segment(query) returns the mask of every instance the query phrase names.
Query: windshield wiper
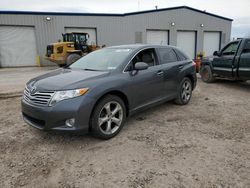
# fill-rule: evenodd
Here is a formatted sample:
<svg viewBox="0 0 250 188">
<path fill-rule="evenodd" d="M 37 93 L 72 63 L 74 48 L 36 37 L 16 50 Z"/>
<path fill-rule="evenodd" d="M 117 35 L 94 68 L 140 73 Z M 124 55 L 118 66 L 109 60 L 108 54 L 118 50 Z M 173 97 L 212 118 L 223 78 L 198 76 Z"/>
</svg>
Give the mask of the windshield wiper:
<svg viewBox="0 0 250 188">
<path fill-rule="evenodd" d="M 66 67 L 62 67 L 65 69 L 72 69 L 68 66 L 64 66 Z"/>
<path fill-rule="evenodd" d="M 82 70 L 91 71 L 98 71 L 100 70 L 86 68 Z"/>
</svg>

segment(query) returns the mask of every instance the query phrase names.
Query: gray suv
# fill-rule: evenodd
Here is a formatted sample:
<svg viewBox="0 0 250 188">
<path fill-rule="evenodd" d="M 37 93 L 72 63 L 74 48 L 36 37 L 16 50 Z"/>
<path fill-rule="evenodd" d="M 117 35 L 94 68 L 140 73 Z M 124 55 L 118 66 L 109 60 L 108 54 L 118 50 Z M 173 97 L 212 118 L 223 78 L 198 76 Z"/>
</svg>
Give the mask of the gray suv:
<svg viewBox="0 0 250 188">
<path fill-rule="evenodd" d="M 176 47 L 169 46 L 147 45 L 123 45 L 100 49 L 85 56 L 69 66 L 61 68 L 41 76 L 31 79 L 26 85 L 22 101 L 22 113 L 25 122 L 34 127 L 43 130 L 91 132 L 94 135 L 103 139 L 108 139 L 117 135 L 122 128 L 127 117 L 139 111 L 149 107 L 166 101 L 173 100 L 178 104 L 183 105 L 187 104 L 190 100 L 197 81 L 196 74 L 195 63 Z"/>
</svg>

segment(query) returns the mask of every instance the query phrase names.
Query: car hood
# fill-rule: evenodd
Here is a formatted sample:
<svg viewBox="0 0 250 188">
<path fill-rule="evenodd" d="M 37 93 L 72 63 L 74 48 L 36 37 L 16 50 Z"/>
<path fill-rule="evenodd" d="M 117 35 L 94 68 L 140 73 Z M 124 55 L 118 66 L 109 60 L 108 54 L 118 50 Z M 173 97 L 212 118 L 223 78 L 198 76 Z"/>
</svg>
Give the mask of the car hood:
<svg viewBox="0 0 250 188">
<path fill-rule="evenodd" d="M 45 90 L 46 91 L 50 90 L 51 91 L 62 90 L 77 89 L 75 88 L 88 87 L 96 80 L 109 75 L 109 72 L 101 71 L 87 71 L 83 70 L 63 69 L 58 69 L 56 70 L 48 73 L 37 77 L 31 80 L 27 83 L 28 87 L 28 88 L 35 87 L 37 91 L 38 90 L 41 91 Z"/>
</svg>

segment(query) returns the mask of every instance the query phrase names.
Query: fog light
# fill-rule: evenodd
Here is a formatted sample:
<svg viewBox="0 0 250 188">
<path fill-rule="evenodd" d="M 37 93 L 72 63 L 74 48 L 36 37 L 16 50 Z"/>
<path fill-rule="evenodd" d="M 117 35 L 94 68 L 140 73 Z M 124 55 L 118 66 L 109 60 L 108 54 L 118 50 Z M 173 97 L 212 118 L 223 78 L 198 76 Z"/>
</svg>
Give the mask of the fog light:
<svg viewBox="0 0 250 188">
<path fill-rule="evenodd" d="M 71 119 L 69 119 L 65 121 L 66 126 L 71 127 L 73 127 L 75 123 L 75 119 L 73 118 Z"/>
</svg>

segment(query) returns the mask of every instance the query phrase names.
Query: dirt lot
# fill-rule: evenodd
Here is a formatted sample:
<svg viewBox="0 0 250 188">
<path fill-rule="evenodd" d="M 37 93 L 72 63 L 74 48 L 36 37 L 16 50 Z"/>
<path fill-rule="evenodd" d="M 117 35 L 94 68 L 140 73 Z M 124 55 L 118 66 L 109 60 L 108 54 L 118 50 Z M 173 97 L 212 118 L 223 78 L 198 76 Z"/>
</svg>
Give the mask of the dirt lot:
<svg viewBox="0 0 250 188">
<path fill-rule="evenodd" d="M 117 137 L 107 141 L 103 141 L 87 136 L 59 134 L 42 132 L 28 126 L 22 120 L 20 110 L 20 98 L 2 99 L 0 109 L 0 187 L 109 187 L 130 187 L 134 188 L 153 187 L 242 187 L 246 188 L 250 186 L 250 84 L 245 84 L 226 81 L 220 81 L 215 84 L 206 84 L 199 81 L 198 86 L 194 93 L 191 103 L 186 106 L 177 106 L 170 102 L 146 111 L 129 118 L 125 127 Z"/>
<path fill-rule="evenodd" d="M 31 78 L 36 77 L 39 75 L 44 74 L 48 72 L 57 68 L 59 67 L 52 66 L 50 67 L 28 67 L 8 68 L 0 68 L 0 99 L 5 97 L 6 96 L 17 96 L 23 89 L 27 81 L 29 81 Z"/>
</svg>

